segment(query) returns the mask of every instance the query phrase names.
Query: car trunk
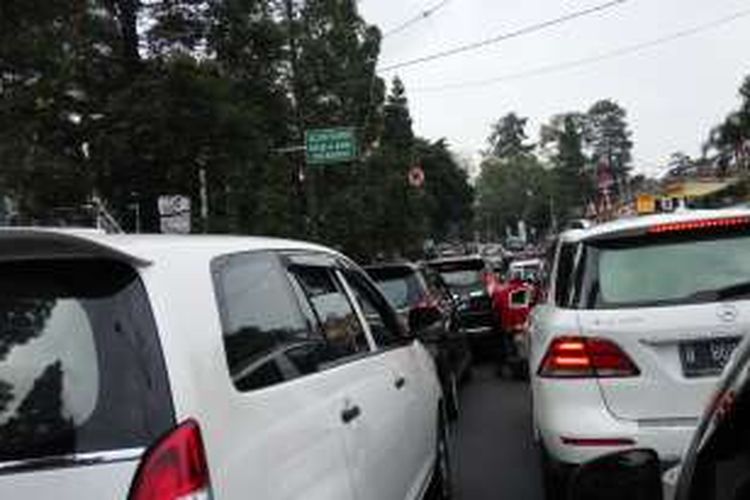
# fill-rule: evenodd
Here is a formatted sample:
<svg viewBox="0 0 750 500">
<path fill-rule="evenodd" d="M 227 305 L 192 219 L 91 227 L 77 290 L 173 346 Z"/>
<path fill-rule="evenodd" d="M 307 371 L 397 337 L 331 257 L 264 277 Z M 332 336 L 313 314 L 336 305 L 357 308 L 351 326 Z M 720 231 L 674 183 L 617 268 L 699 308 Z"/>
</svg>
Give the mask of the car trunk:
<svg viewBox="0 0 750 500">
<path fill-rule="evenodd" d="M 750 218 L 699 220 L 681 224 L 655 225 L 638 234 L 622 235 L 586 242 L 575 273 L 580 329 L 585 336 L 602 338 L 615 342 L 636 365 L 639 372 L 632 375 L 598 379 L 602 395 L 610 411 L 617 417 L 661 424 L 694 422 L 702 413 L 718 377 L 737 343 L 750 326 L 750 262 L 747 258 L 750 244 L 747 228 Z"/>
<path fill-rule="evenodd" d="M 640 376 L 628 378 L 598 378 L 602 394 L 608 408 L 616 417 L 638 420 L 661 419 L 697 419 L 704 410 L 719 375 L 715 369 L 698 370 L 695 365 L 685 364 L 686 350 L 713 342 L 722 347 L 724 340 L 743 336 L 750 325 L 750 314 L 741 314 L 731 323 L 723 323 L 716 314 L 724 308 L 734 307 L 741 312 L 742 307 L 709 303 L 668 308 L 654 308 L 607 311 L 590 311 L 580 313 L 580 324 L 584 335 L 600 337 L 615 341 L 639 368 Z"/>
</svg>

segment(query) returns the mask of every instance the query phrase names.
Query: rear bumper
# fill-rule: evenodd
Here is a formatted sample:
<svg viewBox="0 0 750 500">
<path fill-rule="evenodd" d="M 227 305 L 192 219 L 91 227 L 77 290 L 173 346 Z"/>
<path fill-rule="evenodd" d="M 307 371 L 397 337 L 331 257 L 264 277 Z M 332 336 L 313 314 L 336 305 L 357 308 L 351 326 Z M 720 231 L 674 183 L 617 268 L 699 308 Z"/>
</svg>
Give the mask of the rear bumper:
<svg viewBox="0 0 750 500">
<path fill-rule="evenodd" d="M 533 383 L 535 424 L 545 447 L 551 457 L 560 462 L 570 464 L 580 464 L 606 454 L 631 448 L 647 448 L 655 450 L 664 464 L 671 464 L 681 458 L 693 435 L 698 420 L 687 419 L 678 421 L 664 420 L 637 421 L 619 419 L 612 415 L 603 403 L 595 381 L 585 380 L 578 381 L 568 380 L 561 381 L 547 379 L 541 380 L 536 377 Z M 592 440 L 613 440 L 628 440 L 632 443 L 617 445 L 581 444 L 581 439 L 588 443 Z M 564 443 L 563 438 L 573 440 L 576 444 Z"/>
</svg>

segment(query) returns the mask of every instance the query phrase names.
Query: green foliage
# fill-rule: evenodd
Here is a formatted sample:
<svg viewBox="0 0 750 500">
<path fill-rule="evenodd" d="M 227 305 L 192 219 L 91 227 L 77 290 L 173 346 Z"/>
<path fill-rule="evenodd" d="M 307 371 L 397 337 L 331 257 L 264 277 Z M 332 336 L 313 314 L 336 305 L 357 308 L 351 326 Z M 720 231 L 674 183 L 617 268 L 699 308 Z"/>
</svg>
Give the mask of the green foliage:
<svg viewBox="0 0 750 500">
<path fill-rule="evenodd" d="M 142 229 L 156 232 L 159 227 L 156 199 L 161 194 L 186 194 L 193 200 L 194 226 L 198 231 L 256 233 L 316 239 L 366 259 L 376 254 L 417 254 L 426 237 L 441 238 L 468 231 L 473 197 L 465 175 L 444 144 L 418 140 L 413 133 L 404 86 L 397 79 L 386 103 L 384 82 L 375 74 L 381 36 L 379 30 L 360 18 L 355 0 L 51 0 L 5 0 L 0 6 L 0 194 L 9 195 L 32 220 L 42 220 L 61 206 L 74 207 L 84 205 L 94 193 L 102 197 L 127 229 L 135 227 L 133 204 L 139 205 Z M 304 160 L 299 152 L 285 152 L 302 142 L 305 129 L 352 125 L 357 129 L 362 158 L 350 164 L 304 168 L 304 185 L 299 182 Z M 428 178 L 423 190 L 408 186 L 407 170 L 419 162 Z M 200 217 L 200 174 L 205 171 L 209 217 L 205 223 Z"/>
<path fill-rule="evenodd" d="M 626 118 L 626 110 L 614 101 L 607 99 L 599 101 L 592 105 L 587 114 L 587 126 L 586 139 L 591 150 L 592 159 L 595 163 L 606 162 L 611 166 L 613 173 L 618 180 L 625 180 L 631 168 L 632 157 L 631 152 L 633 145 Z"/>
<path fill-rule="evenodd" d="M 503 238 L 507 227 L 514 229 L 519 221 L 523 220 L 539 230 L 550 226 L 550 200 L 553 181 L 549 173 L 534 156 L 527 155 L 508 158 L 487 157 L 483 162 L 477 184 L 478 225 L 480 230 L 490 239 Z"/>
<path fill-rule="evenodd" d="M 531 153 L 534 149 L 534 145 L 525 144 L 527 137 L 525 130 L 527 118 L 521 118 L 512 112 L 499 119 L 496 123 L 492 125 L 492 130 L 488 139 L 488 143 L 490 147 L 488 154 L 497 158 L 507 158 Z"/>
</svg>

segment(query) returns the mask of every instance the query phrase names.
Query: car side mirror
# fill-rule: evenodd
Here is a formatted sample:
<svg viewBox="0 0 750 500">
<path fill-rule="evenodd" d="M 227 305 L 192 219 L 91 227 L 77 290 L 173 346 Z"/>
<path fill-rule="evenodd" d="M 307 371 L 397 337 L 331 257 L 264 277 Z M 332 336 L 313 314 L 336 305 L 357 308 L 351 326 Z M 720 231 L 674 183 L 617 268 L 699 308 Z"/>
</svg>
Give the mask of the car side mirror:
<svg viewBox="0 0 750 500">
<path fill-rule="evenodd" d="M 568 500 L 663 500 L 662 488 L 660 463 L 657 455 L 653 450 L 643 449 L 636 449 L 606 455 L 584 464 L 579 468 L 570 480 Z"/>
<path fill-rule="evenodd" d="M 409 310 L 408 321 L 409 331 L 413 334 L 417 335 L 423 332 L 436 322 L 440 321 L 442 317 L 440 310 L 435 307 L 416 307 Z"/>
</svg>

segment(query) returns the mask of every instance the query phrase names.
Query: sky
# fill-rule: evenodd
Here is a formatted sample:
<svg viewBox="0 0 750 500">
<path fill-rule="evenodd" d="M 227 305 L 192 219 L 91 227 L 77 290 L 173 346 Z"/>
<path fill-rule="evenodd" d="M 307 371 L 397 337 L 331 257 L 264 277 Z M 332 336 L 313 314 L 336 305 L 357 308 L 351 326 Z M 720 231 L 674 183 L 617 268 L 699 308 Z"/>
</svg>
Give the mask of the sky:
<svg viewBox="0 0 750 500">
<path fill-rule="evenodd" d="M 383 39 L 378 73 L 388 80 L 397 74 L 404 82 L 416 133 L 433 140 L 445 137 L 458 155 L 476 161 L 485 144 L 492 122 L 511 111 L 528 118 L 527 134 L 536 141 L 540 126 L 556 113 L 587 110 L 596 100 L 612 98 L 626 109 L 634 144 L 634 166 L 637 171 L 655 176 L 664 167 L 671 153 L 680 150 L 697 157 L 711 128 L 739 105 L 738 89 L 744 77 L 750 73 L 750 3 L 746 0 L 630 0 L 594 14 L 473 51 L 387 72 L 381 68 L 465 44 L 475 42 L 606 3 L 606 0 L 449 0 L 435 13 L 401 31 Z M 358 0 L 363 19 L 387 32 L 443 0 Z M 562 63 L 589 58 L 706 25 L 743 11 L 745 16 L 694 34 L 618 57 L 562 70 L 516 78 L 481 86 L 460 86 L 464 84 L 524 73 Z"/>
</svg>

